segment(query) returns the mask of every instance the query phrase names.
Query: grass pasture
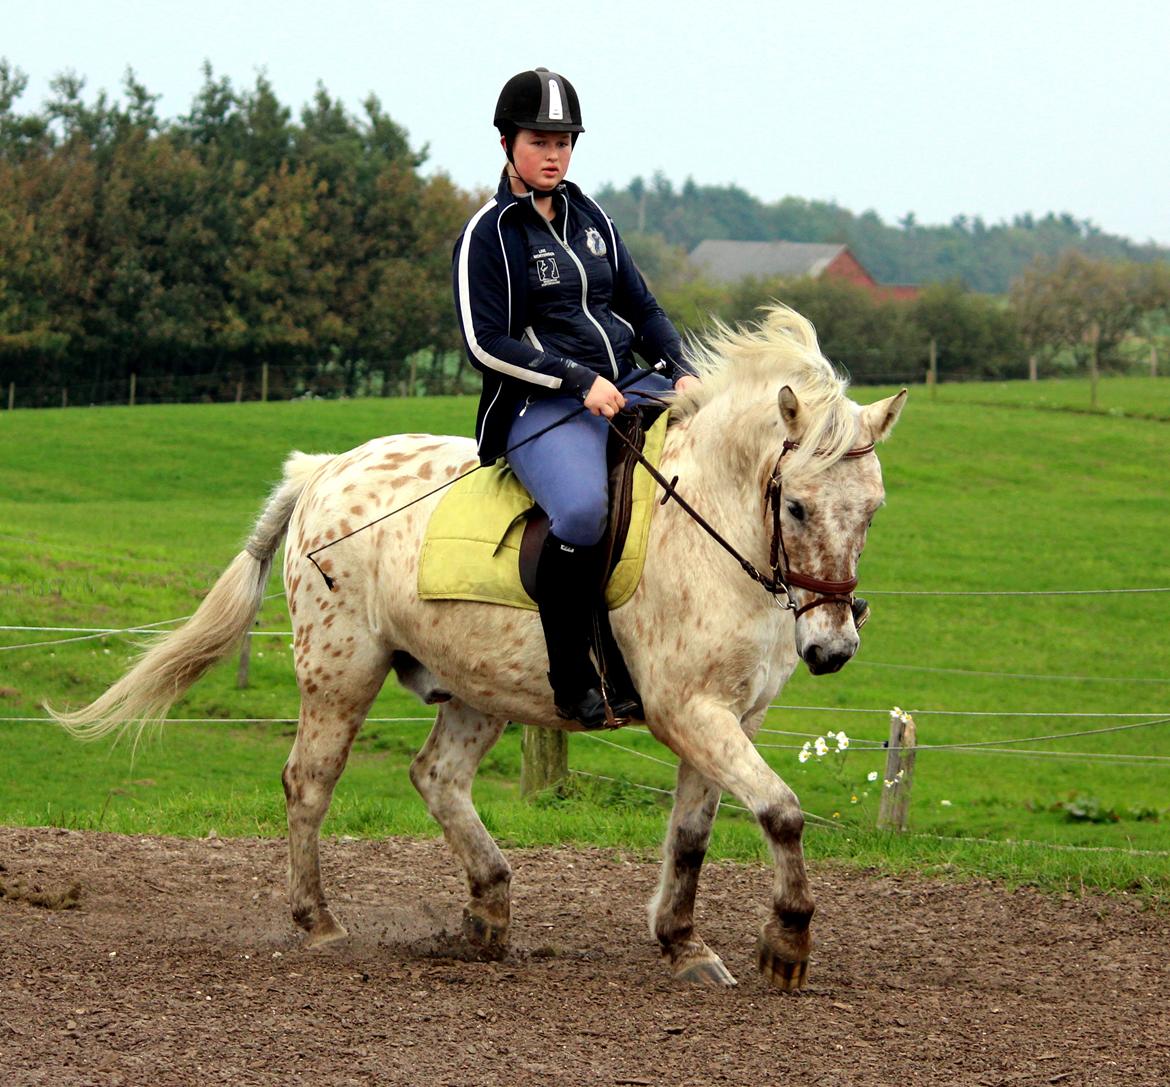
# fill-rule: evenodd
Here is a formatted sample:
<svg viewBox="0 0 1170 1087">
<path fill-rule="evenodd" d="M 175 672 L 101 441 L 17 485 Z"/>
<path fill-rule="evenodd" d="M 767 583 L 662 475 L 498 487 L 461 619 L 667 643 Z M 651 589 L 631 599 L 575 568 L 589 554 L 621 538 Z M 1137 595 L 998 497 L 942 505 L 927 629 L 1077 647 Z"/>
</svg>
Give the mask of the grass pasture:
<svg viewBox="0 0 1170 1087">
<path fill-rule="evenodd" d="M 862 562 L 860 590 L 875 608 L 857 659 L 836 677 L 795 676 L 766 722 L 760 748 L 817 818 L 806 837 L 809 854 L 886 867 L 980 874 L 1049 886 L 1133 889 L 1161 899 L 1170 894 L 1170 723 L 1142 724 L 1170 717 L 1164 594 L 1036 596 L 916 595 L 1161 587 L 1170 584 L 1166 466 L 1170 458 L 1170 381 L 1128 378 L 1101 382 L 1102 412 L 1087 414 L 1088 383 L 1066 381 L 915 389 L 894 437 L 881 451 L 888 493 Z M 0 625 L 125 628 L 188 614 L 238 547 L 289 449 L 340 450 L 393 430 L 469 433 L 475 406 L 470 398 L 77 409 L 0 414 Z M 78 745 L 47 724 L 15 720 L 40 716 L 39 703 L 88 701 L 125 669 L 134 645 L 124 635 L 47 645 L 69 633 L 0 631 L 0 822 L 199 835 L 284 833 L 279 774 L 291 740 L 297 701 L 288 638 L 274 633 L 254 638 L 250 688 L 235 689 L 235 661 L 225 662 L 175 706 L 175 719 L 262 719 L 266 723 L 174 724 L 139 748 Z M 478 776 L 477 799 L 490 830 L 505 841 L 523 844 L 576 841 L 637 850 L 653 848 L 665 828 L 661 790 L 672 785 L 671 756 L 640 731 L 571 741 L 571 766 L 583 772 L 562 795 L 520 803 L 518 729 L 509 730 Z M 377 702 L 339 786 L 325 833 L 364 835 L 436 833 L 405 775 L 406 765 L 425 735 L 429 711 L 389 683 Z M 880 786 L 887 711 L 893 704 L 915 711 L 922 746 L 996 741 L 995 749 L 924 747 L 918 756 L 910 835 L 897 839 L 871 832 Z M 752 821 L 730 810 L 717 821 L 714 855 L 762 856 Z M 852 740 L 847 753 L 799 764 L 801 740 L 843 728 Z M 259 630 L 287 631 L 288 614 L 278 595 L 264 605 Z M 1091 734 L 1059 740 L 1029 739 L 1077 731 Z"/>
</svg>

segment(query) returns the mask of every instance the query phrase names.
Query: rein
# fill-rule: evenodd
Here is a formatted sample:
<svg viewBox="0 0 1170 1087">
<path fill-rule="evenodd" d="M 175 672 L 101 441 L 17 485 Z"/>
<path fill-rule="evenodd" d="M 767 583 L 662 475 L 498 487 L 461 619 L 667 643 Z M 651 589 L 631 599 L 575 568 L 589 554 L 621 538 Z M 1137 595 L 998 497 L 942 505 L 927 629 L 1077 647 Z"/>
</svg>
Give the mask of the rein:
<svg viewBox="0 0 1170 1087">
<path fill-rule="evenodd" d="M 781 516 L 782 498 L 782 460 L 787 453 L 799 448 L 799 443 L 786 439 L 771 473 L 765 492 L 765 501 L 770 506 L 772 517 L 772 533 L 770 545 L 771 574 L 763 574 L 677 492 L 678 475 L 668 481 L 646 458 L 630 439 L 608 419 L 613 432 L 630 450 L 632 454 L 664 491 L 660 506 L 672 499 L 717 543 L 735 559 L 748 576 L 758 583 L 775 598 L 783 591 L 786 598 L 785 603 L 777 602 L 783 609 L 794 611 L 794 619 L 817 606 L 835 603 L 851 604 L 851 593 L 858 584 L 857 576 L 844 580 L 831 580 L 816 578 L 792 570 L 784 542 Z M 872 453 L 875 447 L 873 442 L 847 450 L 841 459 L 855 459 Z M 798 605 L 793 592 L 793 586 L 822 595 L 802 606 Z"/>
</svg>

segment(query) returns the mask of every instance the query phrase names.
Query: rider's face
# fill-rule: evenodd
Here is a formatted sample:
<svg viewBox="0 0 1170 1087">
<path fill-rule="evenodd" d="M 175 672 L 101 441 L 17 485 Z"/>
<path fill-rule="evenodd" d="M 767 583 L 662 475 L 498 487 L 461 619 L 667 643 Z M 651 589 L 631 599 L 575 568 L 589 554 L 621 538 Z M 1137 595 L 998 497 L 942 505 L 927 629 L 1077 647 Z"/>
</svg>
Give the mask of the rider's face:
<svg viewBox="0 0 1170 1087">
<path fill-rule="evenodd" d="M 567 173 L 572 152 L 572 136 L 568 133 L 546 132 L 520 129 L 513 142 L 513 161 L 517 174 L 532 189 L 547 191 L 553 188 L 562 181 Z"/>
</svg>

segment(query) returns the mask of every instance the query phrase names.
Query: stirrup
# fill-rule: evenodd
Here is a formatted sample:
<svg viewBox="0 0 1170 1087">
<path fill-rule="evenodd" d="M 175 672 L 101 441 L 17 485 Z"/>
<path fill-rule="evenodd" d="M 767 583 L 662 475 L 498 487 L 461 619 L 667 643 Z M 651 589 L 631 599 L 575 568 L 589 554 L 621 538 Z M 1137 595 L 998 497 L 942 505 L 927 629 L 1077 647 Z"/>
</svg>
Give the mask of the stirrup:
<svg viewBox="0 0 1170 1087">
<path fill-rule="evenodd" d="M 615 718 L 641 721 L 645 721 L 645 711 L 640 696 L 635 694 L 622 695 L 616 694 L 610 698 L 610 708 Z"/>
<path fill-rule="evenodd" d="M 607 704 L 599 688 L 593 687 L 586 690 L 579 698 L 562 700 L 557 696 L 554 701 L 557 716 L 563 719 L 576 721 L 586 730 L 594 730 L 618 727 L 626 722 L 629 718 L 617 715 L 613 708 Z"/>
<path fill-rule="evenodd" d="M 858 597 L 854 597 L 851 602 L 850 605 L 856 629 L 859 631 L 870 618 L 870 607 L 866 599 Z"/>
</svg>

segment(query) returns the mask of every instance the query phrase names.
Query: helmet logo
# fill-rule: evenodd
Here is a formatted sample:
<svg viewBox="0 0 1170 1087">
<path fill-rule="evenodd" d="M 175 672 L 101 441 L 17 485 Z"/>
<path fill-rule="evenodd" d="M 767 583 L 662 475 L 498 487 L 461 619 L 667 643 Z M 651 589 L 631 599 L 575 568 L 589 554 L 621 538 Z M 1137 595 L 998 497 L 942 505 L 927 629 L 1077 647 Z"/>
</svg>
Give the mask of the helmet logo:
<svg viewBox="0 0 1170 1087">
<path fill-rule="evenodd" d="M 548 115 L 550 121 L 564 119 L 564 114 L 562 100 L 560 90 L 558 83 L 555 79 L 550 79 L 548 83 L 549 95 L 549 108 Z"/>
<path fill-rule="evenodd" d="M 607 252 L 607 248 L 604 239 L 598 230 L 592 227 L 588 227 L 585 232 L 585 237 L 586 245 L 590 253 L 597 257 L 604 257 Z"/>
</svg>

